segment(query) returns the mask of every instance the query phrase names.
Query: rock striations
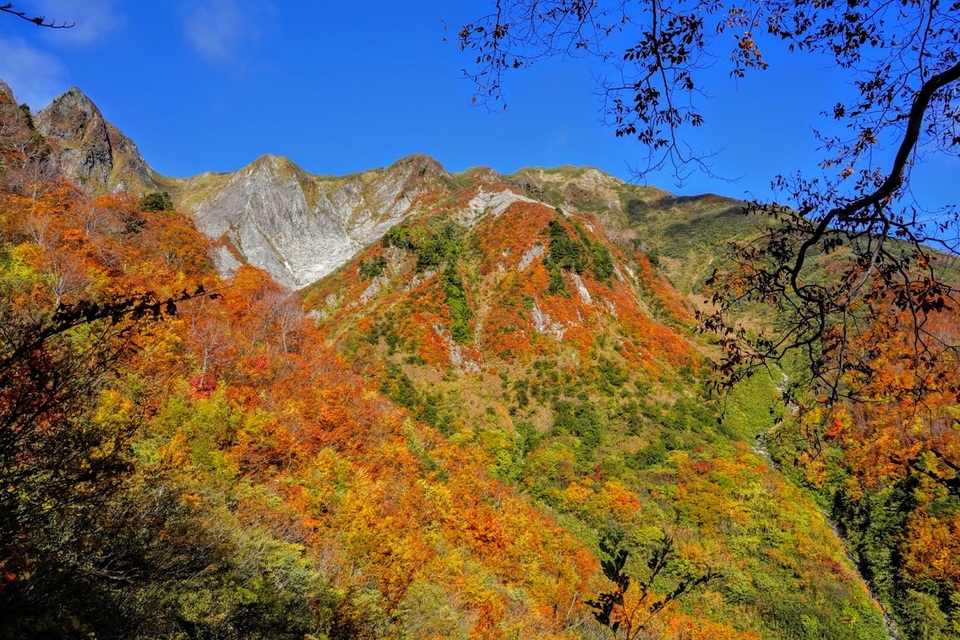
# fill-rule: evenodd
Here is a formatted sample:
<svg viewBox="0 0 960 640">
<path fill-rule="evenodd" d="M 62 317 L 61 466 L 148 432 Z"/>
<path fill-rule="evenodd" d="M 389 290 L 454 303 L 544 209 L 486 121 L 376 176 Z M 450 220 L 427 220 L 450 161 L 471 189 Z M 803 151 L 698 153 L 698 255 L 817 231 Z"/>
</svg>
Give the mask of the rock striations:
<svg viewBox="0 0 960 640">
<path fill-rule="evenodd" d="M 72 87 L 37 114 L 35 121 L 37 129 L 45 136 L 53 151 L 53 156 L 61 171 L 75 179 L 79 185 L 91 194 L 123 190 L 136 194 L 157 189 L 157 176 L 142 158 L 135 144 L 116 127 L 105 120 L 97 106 L 78 88 Z"/>
<path fill-rule="evenodd" d="M 436 162 L 421 156 L 411 156 L 387 168 L 340 178 L 314 177 L 285 158 L 266 155 L 226 178 L 208 175 L 182 181 L 171 181 L 170 190 L 176 202 L 194 215 L 200 229 L 220 244 L 217 255 L 222 270 L 228 270 L 238 254 L 247 262 L 265 269 L 279 282 L 291 288 L 300 288 L 325 276 L 347 261 L 365 246 L 379 239 L 391 227 L 416 209 L 418 198 L 426 193 L 432 179 L 439 182 L 448 175 Z"/>
<path fill-rule="evenodd" d="M 453 177 L 436 161 L 424 155 L 410 155 L 387 167 L 341 177 L 312 175 L 284 157 L 266 155 L 233 173 L 206 173 L 189 178 L 172 178 L 159 175 L 145 162 L 134 143 L 103 117 L 99 109 L 80 89 L 73 87 L 35 115 L 36 128 L 47 139 L 55 165 L 91 195 L 123 190 L 138 196 L 153 192 L 168 192 L 177 208 L 192 214 L 199 229 L 212 239 L 217 267 L 226 274 L 245 262 L 266 270 L 276 281 L 292 289 L 300 289 L 335 271 L 405 218 L 447 203 L 458 208 L 457 221 L 469 227 L 488 215 L 498 216 L 515 201 L 551 201 L 581 209 L 600 197 L 604 206 L 619 209 L 620 180 L 591 168 L 526 169 L 513 176 L 503 176 L 488 168 L 475 168 Z M 470 192 L 463 202 L 458 199 L 465 189 Z"/>
</svg>

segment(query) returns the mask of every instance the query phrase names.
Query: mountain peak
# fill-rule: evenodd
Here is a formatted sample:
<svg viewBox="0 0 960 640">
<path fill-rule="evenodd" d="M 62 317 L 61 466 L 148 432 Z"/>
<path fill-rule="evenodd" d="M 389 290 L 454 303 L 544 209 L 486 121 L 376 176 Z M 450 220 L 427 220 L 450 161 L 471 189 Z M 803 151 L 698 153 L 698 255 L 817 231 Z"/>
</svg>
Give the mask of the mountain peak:
<svg viewBox="0 0 960 640">
<path fill-rule="evenodd" d="M 11 102 L 15 104 L 16 100 L 11 88 L 0 78 L 0 96 Z"/>
<path fill-rule="evenodd" d="M 135 193 L 157 189 L 153 173 L 141 156 L 135 145 L 118 129 L 104 119 L 99 108 L 82 90 L 74 86 L 56 98 L 38 113 L 35 120 L 36 127 L 50 142 L 61 170 L 91 193 L 106 192 L 122 189 Z"/>
<path fill-rule="evenodd" d="M 389 168 L 412 167 L 421 171 L 421 174 L 430 173 L 436 175 L 445 176 L 449 174 L 439 161 L 425 154 L 418 153 L 414 153 L 399 159 L 392 164 Z"/>
<path fill-rule="evenodd" d="M 267 170 L 277 172 L 284 175 L 291 173 L 305 173 L 305 171 L 289 158 L 284 156 L 267 153 L 258 157 L 245 168 L 250 171 L 256 171 Z"/>
<path fill-rule="evenodd" d="M 88 105 L 99 113 L 99 109 L 91 99 L 77 86 L 70 86 L 68 90 L 56 98 L 55 98 L 53 102 L 62 101 L 74 102 L 78 104 Z"/>
<path fill-rule="evenodd" d="M 44 135 L 66 141 L 75 142 L 83 138 L 86 133 L 99 129 L 105 131 L 106 125 L 99 109 L 91 99 L 77 87 L 71 87 L 68 91 L 55 98 L 51 103 L 40 111 L 36 122 Z"/>
<path fill-rule="evenodd" d="M 478 183 L 501 183 L 505 182 L 505 176 L 490 167 L 484 166 L 477 166 L 466 169 L 461 175 L 468 177 L 469 179 Z"/>
</svg>

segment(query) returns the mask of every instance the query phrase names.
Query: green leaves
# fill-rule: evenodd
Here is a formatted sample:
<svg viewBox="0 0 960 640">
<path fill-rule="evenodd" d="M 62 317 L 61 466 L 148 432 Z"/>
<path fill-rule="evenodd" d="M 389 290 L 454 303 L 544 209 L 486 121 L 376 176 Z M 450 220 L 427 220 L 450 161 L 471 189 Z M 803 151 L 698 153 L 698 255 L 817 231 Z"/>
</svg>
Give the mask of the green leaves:
<svg viewBox="0 0 960 640">
<path fill-rule="evenodd" d="M 374 257 L 362 259 L 359 265 L 359 270 L 361 277 L 365 280 L 369 280 L 379 276 L 383 273 L 386 267 L 386 258 L 382 256 L 372 256 Z"/>
<path fill-rule="evenodd" d="M 455 341 L 459 343 L 468 343 L 473 336 L 468 322 L 472 316 L 462 281 L 455 262 L 450 260 L 443 272 L 443 286 L 446 298 L 446 303 L 451 315 L 451 333 Z"/>
<path fill-rule="evenodd" d="M 597 280 L 606 281 L 613 277 L 615 271 L 610 253 L 600 242 L 589 237 L 578 222 L 573 223 L 579 239 L 572 238 L 565 227 L 557 218 L 550 221 L 546 232 L 549 238 L 550 249 L 544 263 L 549 273 L 549 292 L 556 295 L 569 296 L 560 270 L 571 271 L 579 275 L 589 270 Z"/>
</svg>

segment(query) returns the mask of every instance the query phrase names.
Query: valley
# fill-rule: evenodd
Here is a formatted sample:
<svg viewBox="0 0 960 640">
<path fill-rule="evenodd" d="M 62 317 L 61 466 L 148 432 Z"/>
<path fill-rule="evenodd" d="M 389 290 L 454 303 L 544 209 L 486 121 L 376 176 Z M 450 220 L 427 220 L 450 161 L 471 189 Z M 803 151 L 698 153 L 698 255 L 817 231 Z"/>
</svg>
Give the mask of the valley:
<svg viewBox="0 0 960 640">
<path fill-rule="evenodd" d="M 80 89 L 72 89 L 28 121 L 9 89 L 0 93 L 4 142 L 0 220 L 0 319 L 4 327 L 0 437 L 0 637 L 433 638 L 818 638 L 953 637 L 957 631 L 956 478 L 933 463 L 956 453 L 955 421 L 928 437 L 920 417 L 904 441 L 925 462 L 883 466 L 907 406 L 884 412 L 890 425 L 853 402 L 826 417 L 784 408 L 778 387 L 792 362 L 717 394 L 709 385 L 719 340 L 701 331 L 696 314 L 711 305 L 710 275 L 733 264 L 727 246 L 761 235 L 770 221 L 744 215 L 744 203 L 716 195 L 682 197 L 583 167 L 528 168 L 506 176 L 484 167 L 451 174 L 429 156 L 411 155 L 383 168 L 345 176 L 315 176 L 282 157 L 265 155 L 236 172 L 175 178 L 158 175 Z M 597 614 L 618 557 L 631 583 L 614 629 Z M 956 413 L 947 383 L 926 399 L 942 416 Z M 750 329 L 777 319 L 749 306 L 741 314 Z M 807 436 L 820 416 L 832 432 L 813 445 Z M 61 322 L 65 310 L 88 319 L 68 328 Z M 869 339 L 898 345 L 894 331 Z"/>
</svg>

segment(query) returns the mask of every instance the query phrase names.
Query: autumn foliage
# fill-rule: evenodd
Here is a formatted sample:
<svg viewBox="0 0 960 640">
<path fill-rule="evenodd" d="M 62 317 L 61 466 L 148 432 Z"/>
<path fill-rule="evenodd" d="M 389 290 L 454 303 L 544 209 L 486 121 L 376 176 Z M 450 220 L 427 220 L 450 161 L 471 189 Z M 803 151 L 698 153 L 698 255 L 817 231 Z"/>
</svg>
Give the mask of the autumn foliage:
<svg viewBox="0 0 960 640">
<path fill-rule="evenodd" d="M 696 385 L 701 362 L 686 303 L 640 252 L 609 240 L 598 219 L 520 200 L 467 226 L 452 221 L 455 206 L 407 222 L 326 281 L 304 292 L 290 292 L 250 265 L 222 278 L 213 268 L 207 241 L 185 215 L 121 193 L 89 199 L 44 168 L 42 146 L 15 110 L 0 175 L 0 463 L 0 637 L 445 638 L 597 638 L 606 633 L 586 603 L 608 589 L 601 567 L 601 540 L 615 535 L 638 564 L 668 535 L 674 541 L 655 584 L 644 587 L 652 601 L 664 601 L 696 568 L 718 577 L 650 614 L 646 630 L 660 638 L 876 637 L 880 615 L 816 506 L 747 446 L 769 421 L 762 403 L 773 391 L 759 386 L 724 419 Z M 912 511 L 903 528 L 903 560 L 925 578 L 946 583 L 957 575 L 950 542 L 958 525 L 930 502 Z M 927 482 L 951 483 L 930 445 L 888 473 L 895 477 L 924 460 Z M 937 451 L 952 456 L 954 442 L 936 440 Z M 837 415 L 837 441 L 850 424 Z M 641 576 L 641 564 L 623 568 Z"/>
</svg>

